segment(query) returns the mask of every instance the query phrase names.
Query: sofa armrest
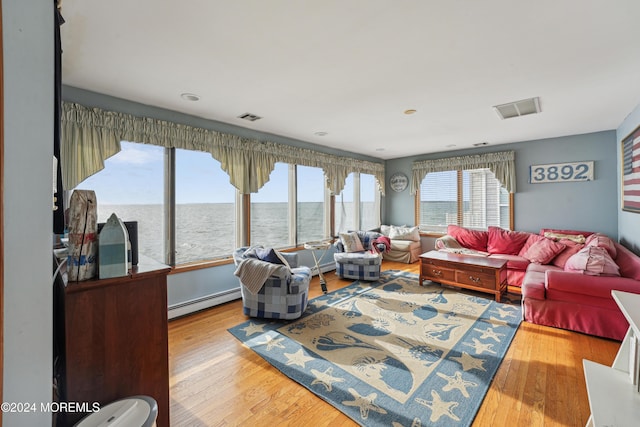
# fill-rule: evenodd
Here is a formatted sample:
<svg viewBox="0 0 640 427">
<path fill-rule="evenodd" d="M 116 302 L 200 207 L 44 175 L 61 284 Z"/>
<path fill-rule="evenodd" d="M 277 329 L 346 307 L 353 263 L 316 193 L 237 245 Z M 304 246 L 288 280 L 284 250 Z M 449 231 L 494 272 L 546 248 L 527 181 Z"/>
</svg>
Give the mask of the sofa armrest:
<svg viewBox="0 0 640 427">
<path fill-rule="evenodd" d="M 616 276 L 594 276 L 562 271 L 551 270 L 546 272 L 546 288 L 587 295 L 602 298 L 611 298 L 611 290 L 618 290 L 640 294 L 640 281 L 628 278 Z"/>
</svg>

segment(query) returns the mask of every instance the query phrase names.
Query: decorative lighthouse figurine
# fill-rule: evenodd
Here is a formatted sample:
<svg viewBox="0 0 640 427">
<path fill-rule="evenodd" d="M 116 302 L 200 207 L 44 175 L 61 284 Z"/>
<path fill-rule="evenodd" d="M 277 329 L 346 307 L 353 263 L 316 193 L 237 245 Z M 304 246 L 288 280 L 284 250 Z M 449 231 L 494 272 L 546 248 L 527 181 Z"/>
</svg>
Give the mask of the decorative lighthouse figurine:
<svg viewBox="0 0 640 427">
<path fill-rule="evenodd" d="M 127 230 L 123 222 L 113 213 L 106 222 L 99 235 L 99 249 L 98 253 L 99 275 L 100 279 L 126 276 L 128 273 L 128 243 L 129 239 Z"/>
</svg>

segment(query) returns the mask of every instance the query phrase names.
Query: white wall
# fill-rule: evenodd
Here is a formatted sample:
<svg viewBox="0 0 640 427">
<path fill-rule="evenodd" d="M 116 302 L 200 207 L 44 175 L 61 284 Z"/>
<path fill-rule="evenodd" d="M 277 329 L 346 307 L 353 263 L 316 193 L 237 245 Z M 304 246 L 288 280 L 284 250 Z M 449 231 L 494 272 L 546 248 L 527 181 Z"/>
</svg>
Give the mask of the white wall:
<svg viewBox="0 0 640 427">
<path fill-rule="evenodd" d="M 51 282 L 52 208 L 52 152 L 54 80 L 53 25 L 53 5 L 51 1 L 22 0 L 3 0 L 4 98 L 5 153 L 4 174 L 4 372 L 3 397 L 5 402 L 50 402 L 52 393 L 52 287 Z M 51 413 L 36 412 L 28 414 L 3 413 L 4 426 L 37 426 L 51 425 Z"/>
<path fill-rule="evenodd" d="M 620 241 L 635 252 L 640 254 L 640 213 L 634 213 L 621 210 L 621 205 L 622 196 L 621 193 L 621 178 L 622 174 L 621 165 L 621 157 L 618 151 L 618 163 L 617 167 L 618 187 L 617 200 L 619 236 Z M 616 132 L 617 149 L 620 150 L 620 142 L 640 125 L 640 103 L 625 119 Z"/>
</svg>

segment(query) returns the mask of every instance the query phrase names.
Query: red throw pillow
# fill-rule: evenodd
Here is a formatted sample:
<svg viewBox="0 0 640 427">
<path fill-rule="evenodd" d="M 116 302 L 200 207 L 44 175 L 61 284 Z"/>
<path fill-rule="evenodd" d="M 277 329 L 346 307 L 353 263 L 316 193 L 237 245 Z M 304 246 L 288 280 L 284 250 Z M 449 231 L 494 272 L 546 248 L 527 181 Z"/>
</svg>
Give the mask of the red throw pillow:
<svg viewBox="0 0 640 427">
<path fill-rule="evenodd" d="M 556 242 L 550 239 L 545 238 L 534 243 L 523 256 L 525 258 L 536 264 L 547 264 L 553 260 L 557 255 L 565 249 L 566 245 L 559 242 Z"/>
<path fill-rule="evenodd" d="M 562 239 L 557 242 L 565 244 L 565 249 L 558 254 L 552 261 L 553 265 L 564 269 L 566 263 L 569 258 L 581 250 L 584 246 L 583 244 L 579 244 L 571 240 L 566 239 Z"/>
<path fill-rule="evenodd" d="M 524 257 L 524 255 L 529 248 L 535 243 L 540 240 L 545 239 L 545 237 L 544 236 L 531 233 L 528 238 L 518 255 L 519 256 Z"/>
<path fill-rule="evenodd" d="M 506 230 L 499 227 L 490 226 L 488 232 L 488 238 L 487 249 L 490 254 L 502 254 L 517 255 L 520 251 L 529 237 L 530 233 Z"/>
<path fill-rule="evenodd" d="M 488 231 L 474 230 L 454 225 L 448 225 L 447 234 L 455 238 L 463 247 L 480 251 L 487 251 Z"/>
</svg>

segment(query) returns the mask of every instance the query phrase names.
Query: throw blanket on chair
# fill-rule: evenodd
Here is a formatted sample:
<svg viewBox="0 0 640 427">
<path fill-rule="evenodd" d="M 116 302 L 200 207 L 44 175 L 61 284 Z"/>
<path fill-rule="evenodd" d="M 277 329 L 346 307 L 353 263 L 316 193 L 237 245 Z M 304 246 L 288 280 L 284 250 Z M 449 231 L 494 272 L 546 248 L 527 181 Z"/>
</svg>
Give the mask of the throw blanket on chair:
<svg viewBox="0 0 640 427">
<path fill-rule="evenodd" d="M 283 265 L 266 262 L 253 258 L 246 258 L 240 262 L 234 274 L 239 277 L 241 284 L 245 286 L 250 293 L 256 294 L 260 291 L 268 277 Z"/>
<path fill-rule="evenodd" d="M 383 252 L 385 253 L 389 252 L 391 245 L 389 237 L 383 236 L 381 236 L 372 241 L 371 246 L 371 252 L 374 253 L 379 253 Z M 384 246 L 384 250 L 381 250 L 380 245 Z"/>
</svg>

